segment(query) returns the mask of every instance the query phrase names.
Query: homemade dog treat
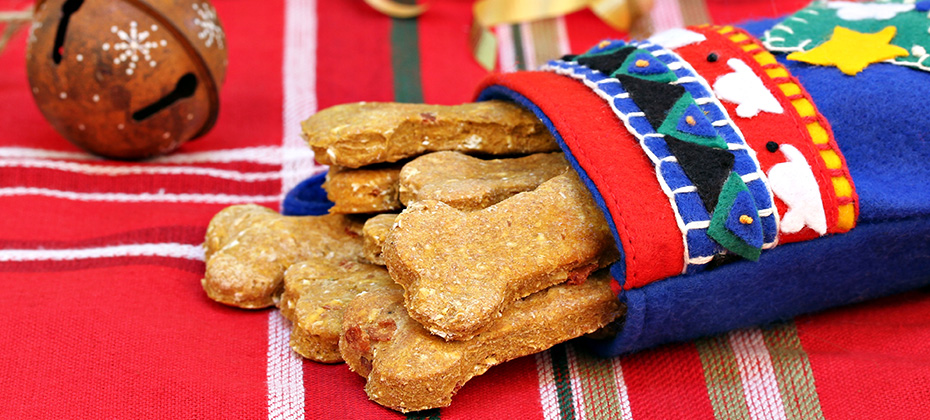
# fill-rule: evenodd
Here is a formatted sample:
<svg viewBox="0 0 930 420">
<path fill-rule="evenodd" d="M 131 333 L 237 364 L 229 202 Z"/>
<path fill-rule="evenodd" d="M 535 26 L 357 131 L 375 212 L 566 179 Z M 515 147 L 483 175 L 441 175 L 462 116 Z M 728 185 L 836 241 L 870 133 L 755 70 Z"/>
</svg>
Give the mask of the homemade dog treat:
<svg viewBox="0 0 930 420">
<path fill-rule="evenodd" d="M 521 193 L 483 210 L 464 212 L 437 201 L 427 200 L 414 203 L 398 216 L 383 248 L 384 259 L 392 277 L 405 288 L 405 302 L 410 315 L 432 332 L 447 339 L 468 339 L 489 325 L 513 301 L 566 280 L 583 279 L 595 269 L 606 265 L 618 258 L 618 253 L 604 217 L 575 173 L 568 171 L 544 183 L 534 191 Z"/>
<path fill-rule="evenodd" d="M 541 351 L 561 342 L 592 332 L 618 318 L 624 310 L 609 286 L 609 274 L 600 271 L 578 285 L 560 285 L 535 293 L 511 306 L 482 333 L 467 341 L 448 341 L 431 334 L 406 314 L 401 288 L 386 288 L 359 295 L 347 307 L 343 322 L 344 333 L 339 345 L 343 357 L 351 369 L 367 379 L 365 390 L 369 397 L 377 403 L 403 412 L 448 406 L 452 397 L 464 383 L 493 366 L 509 360 Z"/>
<path fill-rule="evenodd" d="M 390 103 L 358 103 L 335 106 L 318 112 L 302 123 L 303 132 L 319 163 L 355 168 L 382 162 L 391 162 L 433 151 L 450 150 L 493 155 L 520 154 L 557 151 L 559 147 L 544 125 L 530 112 L 514 104 L 497 101 L 489 101 L 454 106 Z"/>
<path fill-rule="evenodd" d="M 398 198 L 398 181 L 401 168 L 398 164 L 382 167 L 370 168 L 350 169 L 335 167 L 330 168 L 323 186 L 327 193 L 328 199 L 334 203 L 329 213 L 353 214 L 358 213 L 373 213 L 399 210 L 402 206 Z"/>
<path fill-rule="evenodd" d="M 211 220 L 208 226 L 204 243 L 205 255 L 205 261 L 209 260 L 214 253 L 223 247 L 230 241 L 240 232 L 251 226 L 254 222 L 276 214 L 278 214 L 272 210 L 262 206 L 251 204 L 245 204 L 243 205 L 235 205 L 227 207 L 216 214 Z"/>
<path fill-rule="evenodd" d="M 206 271 L 201 283 L 209 298 L 224 304 L 245 308 L 260 308 L 274 305 L 273 296 L 281 290 L 284 272 L 292 263 L 312 257 L 325 257 L 337 260 L 352 260 L 362 253 L 361 223 L 349 217 L 341 215 L 309 216 L 296 217 L 284 216 L 254 204 L 246 209 L 237 208 L 221 211 L 211 225 L 205 241 L 208 249 L 223 244 L 206 259 Z"/>
<path fill-rule="evenodd" d="M 363 226 L 364 248 L 364 259 L 372 264 L 385 265 L 382 253 L 382 246 L 398 214 L 379 214 L 367 220 Z"/>
<path fill-rule="evenodd" d="M 337 363 L 342 361 L 338 346 L 339 338 L 342 332 L 342 321 L 345 308 L 356 295 L 365 291 L 391 287 L 400 288 L 393 281 L 384 267 L 325 257 L 323 258 L 312 258 L 290 265 L 284 276 L 284 291 L 278 304 L 282 315 L 292 323 L 292 331 L 290 341 L 291 348 L 300 355 L 311 360 L 324 363 Z"/>
<path fill-rule="evenodd" d="M 566 171 L 570 167 L 561 153 L 536 154 L 519 158 L 484 160 L 456 152 L 436 152 L 419 157 L 406 164 L 400 172 L 400 201 L 406 205 L 418 200 L 431 199 L 439 201 L 461 210 L 474 210 L 487 207 L 518 193 L 534 189 L 542 183 Z"/>
</svg>

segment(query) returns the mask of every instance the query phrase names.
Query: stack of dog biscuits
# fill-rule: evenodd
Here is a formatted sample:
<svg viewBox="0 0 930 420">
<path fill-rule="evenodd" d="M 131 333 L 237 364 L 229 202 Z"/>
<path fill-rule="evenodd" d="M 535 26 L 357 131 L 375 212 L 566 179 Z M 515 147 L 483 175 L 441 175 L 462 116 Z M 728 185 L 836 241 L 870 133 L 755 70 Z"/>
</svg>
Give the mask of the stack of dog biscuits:
<svg viewBox="0 0 930 420">
<path fill-rule="evenodd" d="M 327 216 L 287 217 L 254 205 L 234 206 L 219 212 L 210 225 L 206 237 L 207 263 L 203 286 L 211 299 L 248 309 L 276 305 L 292 324 L 291 347 L 302 356 L 321 363 L 344 362 L 367 380 L 365 391 L 376 403 L 404 412 L 447 406 L 463 383 L 495 365 L 598 330 L 621 316 L 624 309 L 612 292 L 604 268 L 619 257 L 606 221 L 578 176 L 567 163 L 547 129 L 529 112 L 510 103 L 490 101 L 456 106 L 374 103 L 345 104 L 321 111 L 302 124 L 305 136 L 320 162 L 331 166 L 324 188 L 334 205 Z"/>
</svg>

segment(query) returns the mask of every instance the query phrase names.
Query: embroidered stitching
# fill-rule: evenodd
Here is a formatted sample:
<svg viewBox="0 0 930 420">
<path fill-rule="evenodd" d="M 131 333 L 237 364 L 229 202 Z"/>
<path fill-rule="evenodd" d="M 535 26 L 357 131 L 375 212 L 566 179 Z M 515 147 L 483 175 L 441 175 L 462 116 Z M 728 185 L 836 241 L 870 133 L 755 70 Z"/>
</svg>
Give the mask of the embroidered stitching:
<svg viewBox="0 0 930 420">
<path fill-rule="evenodd" d="M 701 25 L 715 31 L 740 46 L 751 44 L 755 46 L 751 51 L 760 51 L 755 54 L 750 53 L 755 61 L 761 65 L 765 72 L 779 88 L 781 92 L 798 92 L 786 97 L 799 115 L 802 115 L 801 121 L 805 126 L 809 139 L 818 150 L 821 159 L 829 170 L 830 178 L 839 178 L 843 181 L 829 180 L 834 188 L 833 210 L 837 212 L 836 232 L 847 232 L 855 226 L 858 213 L 858 201 L 845 160 L 839 159 L 838 148 L 830 125 L 824 116 L 817 111 L 809 94 L 800 82 L 794 77 L 765 50 L 761 44 L 750 38 L 743 39 L 744 32 L 732 26 L 715 27 L 708 25 Z M 802 116 L 807 110 L 802 109 L 802 105 L 806 105 L 813 109 L 814 115 Z M 827 180 L 820 173 L 816 174 L 824 184 Z M 784 74 L 773 78 L 772 74 Z"/>
<path fill-rule="evenodd" d="M 560 60 L 552 60 L 541 69 L 573 78 L 582 82 L 608 103 L 611 108 L 637 140 L 644 151 L 655 166 L 657 178 L 662 189 L 668 198 L 683 236 L 684 252 L 684 273 L 692 266 L 699 266 L 709 263 L 723 248 L 707 236 L 707 230 L 710 224 L 710 214 L 706 211 L 692 184 L 672 189 L 666 177 L 666 166 L 681 174 L 682 169 L 675 158 L 666 151 L 664 142 L 654 143 L 650 139 L 664 139 L 664 135 L 656 132 L 646 119 L 646 114 L 639 109 L 624 89 L 613 78 L 609 78 L 602 73 L 577 63 Z M 707 81 L 700 77 L 688 63 L 672 52 L 649 42 L 629 44 L 647 51 L 660 60 L 674 73 L 677 79 L 668 83 L 684 87 L 704 113 L 713 120 L 712 125 L 737 160 L 733 169 L 747 185 L 759 209 L 758 214 L 766 233 L 763 249 L 773 248 L 777 244 L 778 220 L 773 197 L 753 151 L 746 143 L 738 129 L 726 113 L 722 105 L 714 96 Z M 697 249 L 709 250 L 706 254 L 694 255 Z M 607 92 L 602 85 L 609 85 L 612 92 Z M 686 213 L 681 213 L 682 208 L 691 209 Z"/>
</svg>

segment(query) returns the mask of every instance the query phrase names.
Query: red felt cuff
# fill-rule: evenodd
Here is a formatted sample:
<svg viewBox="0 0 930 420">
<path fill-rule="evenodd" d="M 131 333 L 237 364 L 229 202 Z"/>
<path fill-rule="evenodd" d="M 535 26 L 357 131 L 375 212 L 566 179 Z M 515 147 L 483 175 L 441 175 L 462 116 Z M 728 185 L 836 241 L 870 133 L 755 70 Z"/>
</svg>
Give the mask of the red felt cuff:
<svg viewBox="0 0 930 420">
<path fill-rule="evenodd" d="M 581 83 L 553 73 L 543 72 L 524 72 L 509 74 L 495 74 L 486 79 L 479 88 L 480 92 L 495 84 L 520 93 L 533 103 L 551 120 L 553 127 L 579 168 L 593 183 L 607 208 L 624 255 L 625 277 L 624 289 L 639 287 L 652 281 L 680 274 L 684 268 L 682 237 L 668 199 L 663 192 L 656 177 L 655 169 L 636 140 L 627 130 L 605 101 Z"/>
</svg>

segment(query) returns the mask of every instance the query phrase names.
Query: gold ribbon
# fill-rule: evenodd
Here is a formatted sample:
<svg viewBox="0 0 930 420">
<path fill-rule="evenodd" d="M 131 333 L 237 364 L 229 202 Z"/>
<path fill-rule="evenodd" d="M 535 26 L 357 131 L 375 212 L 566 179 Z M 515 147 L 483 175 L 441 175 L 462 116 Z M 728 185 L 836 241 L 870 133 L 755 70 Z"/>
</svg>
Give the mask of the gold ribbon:
<svg viewBox="0 0 930 420">
<path fill-rule="evenodd" d="M 416 4 L 408 4 L 400 3 L 390 0 L 364 0 L 366 4 L 367 4 L 376 10 L 391 17 L 398 18 L 411 18 L 416 17 L 425 12 L 427 8 L 426 5 Z"/>
<path fill-rule="evenodd" d="M 473 54 L 479 63 L 489 71 L 494 69 L 496 61 L 497 41 L 490 28 L 499 24 L 525 22 L 558 17 L 588 8 L 608 25 L 620 31 L 628 31 L 635 20 L 652 6 L 653 0 L 478 0 L 473 7 L 474 17 L 470 42 Z"/>
</svg>

